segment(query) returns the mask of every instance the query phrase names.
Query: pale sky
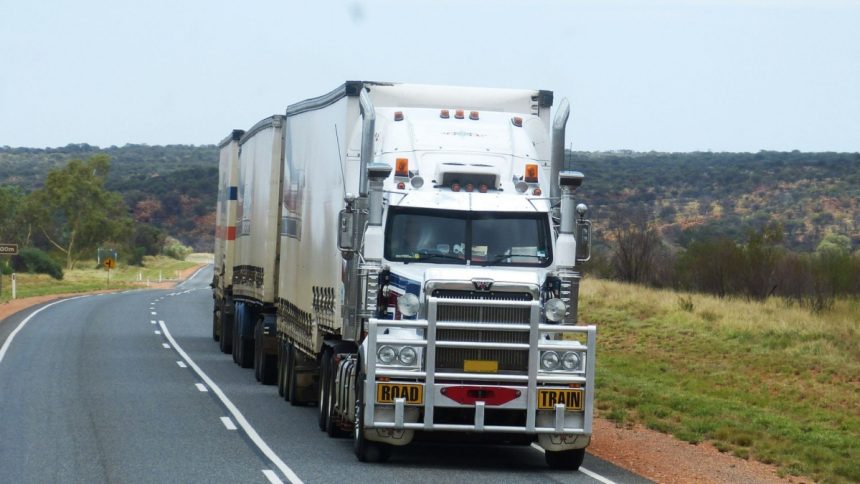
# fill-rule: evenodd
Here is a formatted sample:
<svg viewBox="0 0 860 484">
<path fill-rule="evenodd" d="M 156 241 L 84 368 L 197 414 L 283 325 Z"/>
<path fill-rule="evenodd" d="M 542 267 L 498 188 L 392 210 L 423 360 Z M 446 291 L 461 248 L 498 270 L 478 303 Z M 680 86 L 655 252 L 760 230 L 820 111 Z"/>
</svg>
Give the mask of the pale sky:
<svg viewBox="0 0 860 484">
<path fill-rule="evenodd" d="M 326 93 L 348 79 L 552 90 L 572 103 L 567 139 L 575 150 L 740 151 L 777 150 L 828 151 L 860 151 L 860 0 L 516 0 L 302 0 L 225 2 L 196 0 L 98 1 L 0 1 L 0 146 L 53 147 L 82 142 L 100 146 L 140 144 L 216 144 L 234 128 L 245 128 L 295 102 Z"/>
</svg>

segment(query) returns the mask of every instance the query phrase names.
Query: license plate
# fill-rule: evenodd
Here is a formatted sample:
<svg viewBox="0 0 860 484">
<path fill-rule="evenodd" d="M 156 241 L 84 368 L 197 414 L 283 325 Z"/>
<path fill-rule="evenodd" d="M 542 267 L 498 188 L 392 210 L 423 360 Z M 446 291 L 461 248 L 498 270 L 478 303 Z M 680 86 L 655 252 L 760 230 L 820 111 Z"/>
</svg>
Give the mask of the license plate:
<svg viewBox="0 0 860 484">
<path fill-rule="evenodd" d="M 584 404 L 584 393 L 582 389 L 538 389 L 538 409 L 543 410 L 554 410 L 556 404 L 564 404 L 566 411 L 579 411 L 583 410 Z"/>
<path fill-rule="evenodd" d="M 385 404 L 393 404 L 397 398 L 404 398 L 407 405 L 423 405 L 423 385 L 417 384 L 395 383 L 384 383 L 378 382 L 376 390 L 376 403 Z"/>
<path fill-rule="evenodd" d="M 493 360 L 464 360 L 464 371 L 472 373 L 498 373 L 498 362 Z"/>
</svg>

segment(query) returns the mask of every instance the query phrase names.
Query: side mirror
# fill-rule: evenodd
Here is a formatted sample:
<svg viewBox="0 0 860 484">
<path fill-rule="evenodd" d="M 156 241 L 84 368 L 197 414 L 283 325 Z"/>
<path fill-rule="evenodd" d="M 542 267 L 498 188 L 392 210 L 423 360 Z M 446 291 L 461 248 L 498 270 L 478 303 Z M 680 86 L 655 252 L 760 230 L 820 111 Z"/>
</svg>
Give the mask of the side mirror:
<svg viewBox="0 0 860 484">
<path fill-rule="evenodd" d="M 577 262 L 585 262 L 590 260 L 591 252 L 591 222 L 585 218 L 589 209 L 585 204 L 581 203 L 575 207 L 577 218 L 575 232 L 575 237 L 577 242 L 576 249 L 576 258 Z"/>
<path fill-rule="evenodd" d="M 355 243 L 354 232 L 355 220 L 357 213 L 356 211 L 343 209 L 339 212 L 338 225 L 339 229 L 338 234 L 338 248 L 343 252 L 351 252 L 355 250 Z"/>
</svg>

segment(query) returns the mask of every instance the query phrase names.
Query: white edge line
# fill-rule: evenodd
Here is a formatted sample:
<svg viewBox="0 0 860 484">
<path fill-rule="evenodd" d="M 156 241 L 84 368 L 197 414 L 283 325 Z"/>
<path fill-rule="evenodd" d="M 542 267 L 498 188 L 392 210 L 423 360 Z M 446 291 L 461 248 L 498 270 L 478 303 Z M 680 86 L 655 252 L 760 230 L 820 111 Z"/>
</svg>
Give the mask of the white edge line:
<svg viewBox="0 0 860 484">
<path fill-rule="evenodd" d="M 223 425 L 229 430 L 237 430 L 237 428 L 233 422 L 229 417 L 223 416 L 225 417 L 220 417 L 220 421 L 221 420 Z"/>
<path fill-rule="evenodd" d="M 268 479 L 270 483 L 275 484 L 282 484 L 281 480 L 274 471 L 267 469 L 265 469 L 261 471 L 267 479 Z"/>
<path fill-rule="evenodd" d="M 35 316 L 42 311 L 50 307 L 60 303 L 89 296 L 89 295 L 79 296 L 61 300 L 50 303 L 38 309 L 25 318 L 9 335 L 0 350 L 0 362 L 2 362 L 9 347 L 15 337 L 28 322 Z"/>
<path fill-rule="evenodd" d="M 203 269 L 207 268 L 210 264 L 207 264 L 200 268 L 185 280 L 176 285 L 177 288 L 182 287 L 185 283 L 190 281 L 200 273 Z"/>
<path fill-rule="evenodd" d="M 584 474 L 596 480 L 605 484 L 618 484 L 613 481 L 601 475 L 580 466 L 578 470 Z M 531 446 L 536 449 L 543 453 L 546 451 L 536 443 L 532 443 Z"/>
<path fill-rule="evenodd" d="M 248 437 L 257 447 L 278 469 L 288 480 L 294 484 L 303 484 L 303 482 L 283 460 L 271 449 L 250 424 L 239 410 L 217 385 L 184 351 L 176 342 L 170 333 L 163 321 L 158 321 L 161 327 L 164 335 L 171 343 L 176 351 L 183 359 L 198 375 L 219 399 L 224 405 Z"/>
</svg>

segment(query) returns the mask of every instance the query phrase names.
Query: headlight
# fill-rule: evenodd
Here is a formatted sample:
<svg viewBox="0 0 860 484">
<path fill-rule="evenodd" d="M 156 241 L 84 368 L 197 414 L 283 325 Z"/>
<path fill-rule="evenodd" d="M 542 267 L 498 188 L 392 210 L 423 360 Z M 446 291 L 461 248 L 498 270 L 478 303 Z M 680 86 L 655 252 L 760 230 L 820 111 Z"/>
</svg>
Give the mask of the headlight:
<svg viewBox="0 0 860 484">
<path fill-rule="evenodd" d="M 582 360 L 579 353 L 575 352 L 565 352 L 561 359 L 561 365 L 564 370 L 573 371 L 578 370 L 580 366 Z"/>
<path fill-rule="evenodd" d="M 413 365 L 417 358 L 417 352 L 411 347 L 408 346 L 401 348 L 398 357 L 400 362 L 404 365 L 409 366 Z"/>
<path fill-rule="evenodd" d="M 420 305 L 418 298 L 415 294 L 407 293 L 398 297 L 397 304 L 399 310 L 402 315 L 409 317 L 417 315 L 419 311 Z"/>
<path fill-rule="evenodd" d="M 547 370 L 553 370 L 558 368 L 560 360 L 558 354 L 554 351 L 545 351 L 541 356 L 541 365 L 542 369 Z"/>
<path fill-rule="evenodd" d="M 546 319 L 553 322 L 559 322 L 565 317 L 567 310 L 566 304 L 561 300 L 557 298 L 553 298 L 546 302 L 544 308 Z"/>
<path fill-rule="evenodd" d="M 384 364 L 391 364 L 397 356 L 397 352 L 393 347 L 386 345 L 379 348 L 377 352 L 377 356 L 379 361 Z"/>
</svg>

